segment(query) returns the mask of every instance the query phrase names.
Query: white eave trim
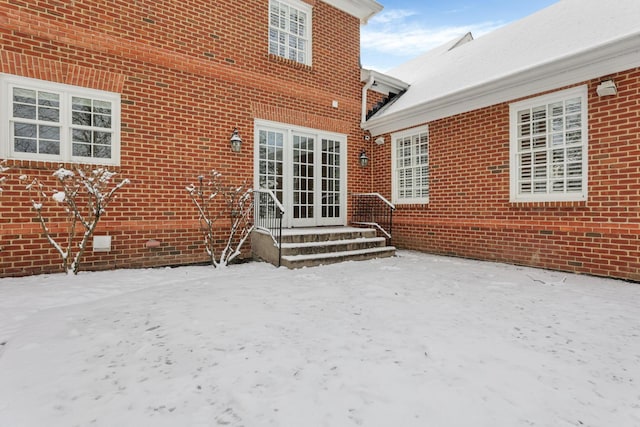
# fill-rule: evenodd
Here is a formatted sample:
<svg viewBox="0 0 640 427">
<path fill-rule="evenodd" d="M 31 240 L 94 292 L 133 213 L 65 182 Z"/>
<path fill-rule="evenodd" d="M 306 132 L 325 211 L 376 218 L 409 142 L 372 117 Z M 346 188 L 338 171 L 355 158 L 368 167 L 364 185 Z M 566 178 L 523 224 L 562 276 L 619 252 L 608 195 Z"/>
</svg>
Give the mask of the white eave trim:
<svg viewBox="0 0 640 427">
<path fill-rule="evenodd" d="M 375 71 L 366 69 L 361 69 L 361 82 L 365 83 L 362 89 L 362 99 L 361 122 L 361 126 L 366 122 L 368 103 L 368 91 L 373 90 L 386 96 L 392 93 L 399 93 L 405 90 L 410 86 L 400 80 Z"/>
<path fill-rule="evenodd" d="M 378 118 L 374 117 L 362 124 L 363 128 L 375 136 L 426 123 L 443 118 L 517 99 L 538 94 L 545 91 L 559 88 L 618 72 L 640 67 L 640 34 L 635 34 L 580 53 L 536 66 L 532 68 L 497 78 L 484 84 L 467 88 L 413 107 Z"/>
<path fill-rule="evenodd" d="M 409 85 L 401 80 L 374 70 L 365 69 L 361 69 L 361 82 L 369 82 L 373 77 L 373 85 L 369 89 L 387 96 L 390 93 L 398 93 L 408 89 Z"/>
<path fill-rule="evenodd" d="M 368 20 L 383 9 L 383 6 L 378 3 L 374 0 L 323 0 L 324 2 L 337 8 L 359 19 L 362 24 L 366 24 Z"/>
</svg>

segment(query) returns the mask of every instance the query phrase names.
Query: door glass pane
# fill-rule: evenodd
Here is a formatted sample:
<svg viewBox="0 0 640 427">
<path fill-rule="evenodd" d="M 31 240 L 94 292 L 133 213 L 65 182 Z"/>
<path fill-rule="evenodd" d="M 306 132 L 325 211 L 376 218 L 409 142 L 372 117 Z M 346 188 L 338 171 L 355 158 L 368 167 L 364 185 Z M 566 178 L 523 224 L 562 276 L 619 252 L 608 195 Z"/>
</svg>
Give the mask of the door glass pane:
<svg viewBox="0 0 640 427">
<path fill-rule="evenodd" d="M 259 133 L 258 149 L 259 153 L 258 166 L 258 179 L 260 188 L 272 190 L 279 202 L 283 203 L 283 155 L 284 133 L 276 131 L 260 130 Z M 273 212 L 269 213 L 265 212 L 256 212 L 259 217 L 274 216 Z M 272 205 L 270 209 L 275 209 Z"/>
<path fill-rule="evenodd" d="M 340 175 L 339 171 L 340 167 L 340 141 L 327 139 L 323 139 L 321 148 L 322 170 L 322 179 L 321 212 L 323 218 L 336 218 L 340 216 L 340 202 L 341 198 L 340 189 Z"/>
<path fill-rule="evenodd" d="M 294 207 L 293 212 L 294 219 L 314 219 L 315 211 L 314 203 L 315 199 L 315 179 L 314 156 L 315 142 L 313 137 L 301 135 L 293 135 L 293 192 Z"/>
</svg>

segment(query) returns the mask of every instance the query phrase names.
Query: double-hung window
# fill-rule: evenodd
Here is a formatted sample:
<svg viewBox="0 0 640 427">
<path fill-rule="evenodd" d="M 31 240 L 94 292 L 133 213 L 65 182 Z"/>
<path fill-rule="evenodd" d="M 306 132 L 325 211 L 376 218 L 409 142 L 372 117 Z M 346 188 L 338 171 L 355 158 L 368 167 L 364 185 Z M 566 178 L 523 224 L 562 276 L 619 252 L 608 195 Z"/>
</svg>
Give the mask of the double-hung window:
<svg viewBox="0 0 640 427">
<path fill-rule="evenodd" d="M 587 199 L 587 156 L 588 152 L 587 93 L 586 85 L 519 102 L 510 105 L 510 146 L 511 202 L 549 201 L 579 201 Z"/>
<path fill-rule="evenodd" d="M 90 163 L 99 164 L 119 164 L 120 94 L 113 93 L 9 75 L 0 74 L 1 103 L 0 108 L 1 131 L 0 138 L 0 157 L 34 160 Z"/>
<path fill-rule="evenodd" d="M 269 53 L 281 57 L 288 59 L 307 65 L 311 65 L 311 6 L 298 0 L 270 0 L 269 9 Z"/>
<path fill-rule="evenodd" d="M 413 129 L 392 135 L 392 198 L 394 203 L 427 203 L 429 199 L 429 145 L 428 126 Z"/>
</svg>

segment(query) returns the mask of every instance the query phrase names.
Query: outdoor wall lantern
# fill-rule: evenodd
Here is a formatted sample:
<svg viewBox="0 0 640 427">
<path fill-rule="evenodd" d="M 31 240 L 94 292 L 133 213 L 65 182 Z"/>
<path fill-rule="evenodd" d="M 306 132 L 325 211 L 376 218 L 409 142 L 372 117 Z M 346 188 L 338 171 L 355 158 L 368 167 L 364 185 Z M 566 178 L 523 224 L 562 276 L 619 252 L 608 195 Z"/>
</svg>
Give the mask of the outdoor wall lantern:
<svg viewBox="0 0 640 427">
<path fill-rule="evenodd" d="M 241 151 L 242 140 L 238 133 L 238 129 L 236 128 L 235 128 L 231 136 L 230 141 L 232 151 L 237 153 Z"/>
<path fill-rule="evenodd" d="M 359 156 L 359 160 L 361 167 L 365 167 L 368 165 L 369 161 L 369 159 L 364 149 L 363 148 Z"/>
<path fill-rule="evenodd" d="M 614 81 L 612 80 L 605 80 L 607 81 L 603 81 L 597 86 L 596 91 L 599 97 L 606 96 L 616 95 L 617 93 L 617 88 Z"/>
</svg>

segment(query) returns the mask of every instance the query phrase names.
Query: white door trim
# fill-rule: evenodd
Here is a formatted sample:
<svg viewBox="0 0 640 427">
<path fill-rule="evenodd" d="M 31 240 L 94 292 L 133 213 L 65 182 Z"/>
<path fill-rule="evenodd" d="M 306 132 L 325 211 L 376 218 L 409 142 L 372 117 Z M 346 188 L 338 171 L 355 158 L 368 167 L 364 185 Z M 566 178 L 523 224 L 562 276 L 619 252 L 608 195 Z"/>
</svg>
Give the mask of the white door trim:
<svg viewBox="0 0 640 427">
<path fill-rule="evenodd" d="M 285 208 L 285 214 L 283 218 L 283 227 L 289 228 L 293 227 L 331 225 L 346 225 L 347 187 L 346 155 L 347 151 L 347 135 L 333 132 L 320 130 L 260 119 L 254 119 L 254 188 L 260 188 L 260 131 L 284 133 L 284 144 L 282 156 L 283 167 L 282 174 L 282 198 L 281 202 Z M 314 190 L 315 204 L 315 214 L 313 220 L 294 220 L 293 215 L 293 134 L 302 134 L 314 137 L 314 157 L 315 165 L 314 169 L 315 185 Z M 321 157 L 322 138 L 340 142 L 339 164 L 340 180 L 340 195 L 339 216 L 330 218 L 322 218 L 322 192 Z"/>
</svg>

